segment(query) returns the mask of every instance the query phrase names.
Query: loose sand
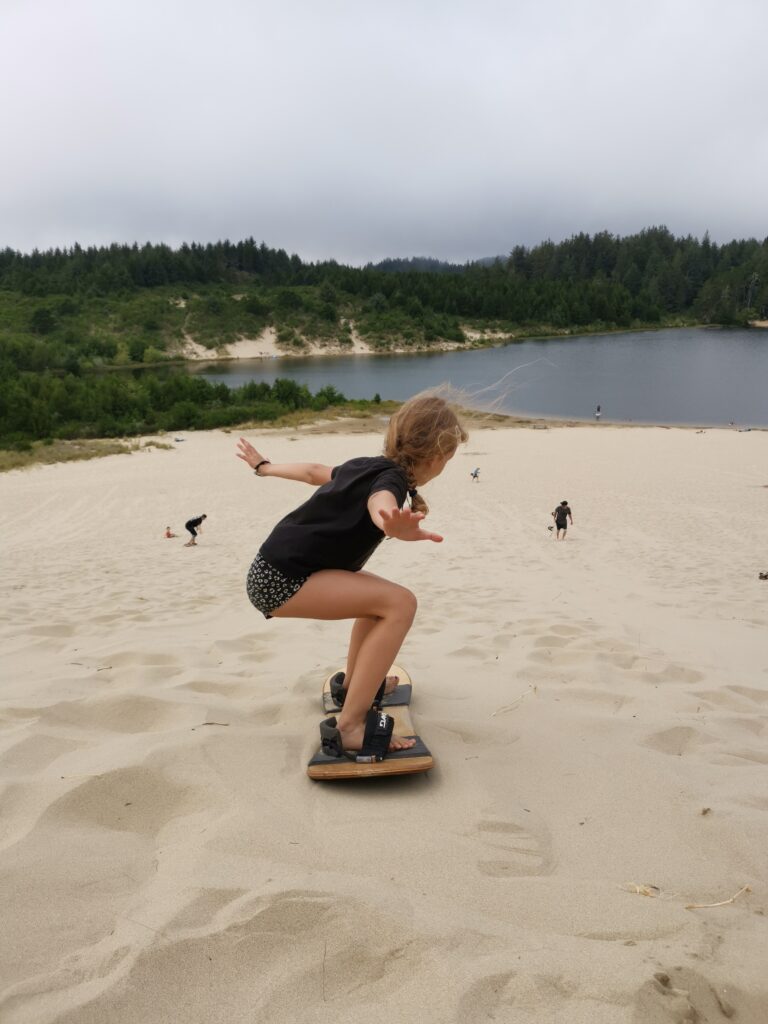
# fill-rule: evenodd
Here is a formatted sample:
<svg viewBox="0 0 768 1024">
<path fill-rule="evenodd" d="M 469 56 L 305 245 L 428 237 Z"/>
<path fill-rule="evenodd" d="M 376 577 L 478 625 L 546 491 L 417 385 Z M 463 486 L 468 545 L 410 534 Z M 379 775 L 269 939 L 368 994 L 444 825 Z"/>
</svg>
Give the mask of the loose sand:
<svg viewBox="0 0 768 1024">
<path fill-rule="evenodd" d="M 192 433 L 174 448 L 14 472 L 2 477 L 3 598 L 0 763 L 3 785 L 0 825 L 0 1019 L 6 1024 L 353 1024 L 473 1024 L 490 1020 L 528 1024 L 650 1024 L 694 1020 L 764 1024 L 768 1017 L 768 586 L 757 574 L 767 568 L 768 432 L 601 427 L 477 430 L 440 478 L 424 489 L 444 545 L 386 543 L 368 567 L 413 588 L 421 608 L 400 658 L 415 680 L 413 716 L 438 765 L 428 776 L 356 784 L 311 783 L 304 766 L 316 743 L 322 679 L 345 655 L 346 624 L 263 620 L 246 601 L 243 579 L 252 556 L 273 522 L 309 494 L 301 484 L 255 478 L 234 455 L 236 434 Z M 250 435 L 272 460 L 336 462 L 380 449 L 377 435 L 301 432 Z M 566 497 L 576 519 L 565 544 L 552 541 L 549 512 Z M 183 521 L 205 511 L 209 517 L 197 549 L 184 548 Z M 180 538 L 162 539 L 169 522 Z"/>
</svg>

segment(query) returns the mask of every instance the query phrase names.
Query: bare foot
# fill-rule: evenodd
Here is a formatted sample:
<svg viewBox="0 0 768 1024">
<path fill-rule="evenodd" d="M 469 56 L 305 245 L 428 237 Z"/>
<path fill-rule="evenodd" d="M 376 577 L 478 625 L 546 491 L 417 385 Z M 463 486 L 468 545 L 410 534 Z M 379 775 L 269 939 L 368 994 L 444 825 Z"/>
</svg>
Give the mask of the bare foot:
<svg viewBox="0 0 768 1024">
<path fill-rule="evenodd" d="M 391 694 L 397 687 L 399 683 L 399 676 L 395 675 L 388 675 L 385 679 L 385 683 L 384 694 L 387 695 Z M 348 691 L 348 684 L 343 688 L 345 695 Z"/>
<path fill-rule="evenodd" d="M 342 745 L 345 750 L 355 751 L 361 749 L 364 737 L 364 725 L 362 724 L 348 728 L 343 728 L 339 723 L 339 731 L 341 735 Z M 397 736 L 393 734 L 390 741 L 389 750 L 399 750 L 408 749 L 414 746 L 417 741 L 413 738 L 408 738 Z"/>
<path fill-rule="evenodd" d="M 384 691 L 385 695 L 392 693 L 396 688 L 399 683 L 399 676 L 395 675 L 388 675 L 385 680 L 385 687 Z"/>
</svg>

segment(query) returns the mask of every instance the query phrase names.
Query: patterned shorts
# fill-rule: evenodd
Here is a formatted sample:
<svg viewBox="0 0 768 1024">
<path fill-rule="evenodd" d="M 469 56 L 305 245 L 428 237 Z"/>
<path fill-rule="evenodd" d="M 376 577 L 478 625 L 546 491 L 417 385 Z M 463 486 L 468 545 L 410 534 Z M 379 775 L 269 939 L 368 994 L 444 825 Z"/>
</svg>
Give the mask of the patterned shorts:
<svg viewBox="0 0 768 1024">
<path fill-rule="evenodd" d="M 268 619 L 272 617 L 272 612 L 281 606 L 300 589 L 309 577 L 300 577 L 294 578 L 288 577 L 268 563 L 258 553 L 249 570 L 246 585 L 247 594 L 252 604 Z"/>
</svg>

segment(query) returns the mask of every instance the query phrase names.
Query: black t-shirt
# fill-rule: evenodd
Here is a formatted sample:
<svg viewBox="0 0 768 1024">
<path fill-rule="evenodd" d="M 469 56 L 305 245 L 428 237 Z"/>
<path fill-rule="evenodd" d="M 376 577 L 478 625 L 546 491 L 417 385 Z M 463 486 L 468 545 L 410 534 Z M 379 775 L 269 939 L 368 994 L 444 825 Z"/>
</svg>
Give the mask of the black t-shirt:
<svg viewBox="0 0 768 1024">
<path fill-rule="evenodd" d="M 205 517 L 206 516 L 199 516 L 188 521 L 185 525 L 187 527 L 191 527 L 196 528 L 200 526 Z"/>
<path fill-rule="evenodd" d="M 367 506 L 370 496 L 380 491 L 389 491 L 394 495 L 399 509 L 404 505 L 408 488 L 406 475 L 403 469 L 389 459 L 380 456 L 355 458 L 333 469 L 331 480 L 316 490 L 309 500 L 281 520 L 261 547 L 260 553 L 265 561 L 290 577 L 303 577 L 323 569 L 360 570 L 384 538 L 384 533 L 372 522 Z"/>
<path fill-rule="evenodd" d="M 569 506 L 558 505 L 555 511 L 556 524 L 561 527 L 566 526 L 567 524 L 567 517 L 572 514 Z"/>
</svg>

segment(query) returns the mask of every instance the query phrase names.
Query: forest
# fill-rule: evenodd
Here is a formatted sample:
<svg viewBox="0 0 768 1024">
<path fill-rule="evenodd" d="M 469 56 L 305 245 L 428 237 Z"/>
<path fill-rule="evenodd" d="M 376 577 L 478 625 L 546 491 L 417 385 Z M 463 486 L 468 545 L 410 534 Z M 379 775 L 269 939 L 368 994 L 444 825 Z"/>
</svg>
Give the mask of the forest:
<svg viewBox="0 0 768 1024">
<path fill-rule="evenodd" d="M 394 259 L 356 269 L 331 261 L 311 263 L 253 240 L 172 246 L 154 244 L 61 249 L 23 254 L 7 248 L 0 251 L 0 445 L 50 437 L 100 436 L 233 423 L 238 419 L 273 418 L 284 405 L 281 394 L 236 394 L 177 375 L 155 385 L 115 370 L 180 360 L 189 340 L 212 350 L 272 327 L 280 347 L 299 352 L 309 344 L 351 348 L 354 333 L 378 351 L 467 343 L 467 330 L 521 337 L 691 324 L 743 325 L 768 316 L 768 238 L 715 243 L 708 238 L 677 237 L 661 226 L 627 236 L 578 234 L 564 242 L 512 247 L 508 257 L 457 265 L 429 259 Z M 316 406 L 329 396 L 303 396 L 302 401 Z"/>
</svg>

